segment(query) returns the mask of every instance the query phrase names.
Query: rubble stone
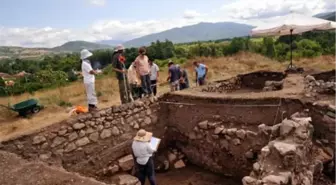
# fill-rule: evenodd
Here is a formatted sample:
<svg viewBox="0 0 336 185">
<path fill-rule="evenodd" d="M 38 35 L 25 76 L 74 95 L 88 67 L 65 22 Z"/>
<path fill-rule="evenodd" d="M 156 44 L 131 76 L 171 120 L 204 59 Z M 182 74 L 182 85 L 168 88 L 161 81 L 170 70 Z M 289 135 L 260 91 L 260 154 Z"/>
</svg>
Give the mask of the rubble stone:
<svg viewBox="0 0 336 185">
<path fill-rule="evenodd" d="M 128 155 L 126 156 L 125 156 L 119 159 L 118 162 L 119 165 L 122 170 L 125 171 L 131 170 L 134 165 L 133 157 L 132 155 Z"/>
<path fill-rule="evenodd" d="M 207 129 L 208 127 L 208 121 L 207 120 L 205 121 L 199 122 L 198 125 L 201 129 Z"/>
<path fill-rule="evenodd" d="M 243 139 L 244 139 L 246 134 L 245 130 L 241 129 L 237 131 L 236 134 L 238 138 Z"/>
<path fill-rule="evenodd" d="M 67 140 L 63 137 L 58 137 L 54 138 L 54 139 L 51 145 L 52 148 L 58 146 L 66 141 Z"/>
<path fill-rule="evenodd" d="M 119 129 L 115 126 L 112 128 L 112 135 L 114 136 L 118 136 L 120 133 Z"/>
<path fill-rule="evenodd" d="M 35 136 L 33 139 L 32 145 L 33 143 L 34 145 L 44 143 L 46 140 L 47 139 L 43 136 Z"/>
<path fill-rule="evenodd" d="M 73 127 L 75 130 L 79 130 L 85 127 L 85 124 L 83 123 L 77 123 L 73 125 Z"/>
<path fill-rule="evenodd" d="M 78 138 L 78 134 L 76 132 L 72 132 L 68 137 L 69 142 L 70 141 L 73 141 Z"/>
<path fill-rule="evenodd" d="M 64 152 L 66 152 L 66 153 L 74 151 L 77 147 L 76 147 L 75 143 L 70 143 L 65 147 Z"/>
<path fill-rule="evenodd" d="M 77 146 L 82 147 L 80 146 L 84 146 L 90 143 L 90 140 L 86 137 L 82 137 L 84 138 L 79 139 L 75 142 Z"/>
<path fill-rule="evenodd" d="M 224 129 L 224 127 L 220 126 L 222 127 L 216 127 L 214 131 L 214 134 L 220 134 Z"/>
<path fill-rule="evenodd" d="M 97 142 L 99 139 L 99 133 L 97 132 L 95 132 L 89 135 L 89 139 L 94 142 Z"/>
<path fill-rule="evenodd" d="M 118 185 L 137 185 L 138 181 L 139 182 L 138 178 L 135 177 L 127 174 L 121 174 L 123 175 L 118 175 Z"/>
<path fill-rule="evenodd" d="M 105 129 L 101 132 L 100 137 L 101 139 L 105 139 L 111 137 L 112 133 L 111 130 L 107 129 Z"/>
<path fill-rule="evenodd" d="M 185 167 L 185 163 L 181 160 L 179 160 L 174 164 L 174 168 L 179 169 L 180 168 L 184 168 Z"/>
</svg>

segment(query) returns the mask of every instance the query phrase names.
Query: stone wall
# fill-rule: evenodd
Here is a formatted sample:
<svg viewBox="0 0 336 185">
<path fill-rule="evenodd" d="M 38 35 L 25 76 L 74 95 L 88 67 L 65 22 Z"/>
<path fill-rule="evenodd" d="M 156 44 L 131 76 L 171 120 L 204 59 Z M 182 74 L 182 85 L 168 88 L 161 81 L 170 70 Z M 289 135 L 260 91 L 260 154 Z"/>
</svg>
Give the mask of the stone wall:
<svg viewBox="0 0 336 185">
<path fill-rule="evenodd" d="M 164 122 L 160 121 L 159 114 L 160 108 L 156 98 L 145 100 L 105 109 L 95 113 L 90 113 L 81 115 L 69 120 L 45 128 L 34 134 L 22 137 L 15 140 L 3 143 L 3 149 L 20 155 L 28 159 L 38 159 L 50 163 L 61 165 L 68 170 L 80 173 L 87 176 L 101 176 L 109 172 L 114 173 L 121 170 L 126 171 L 132 169 L 132 164 L 129 168 L 129 164 L 134 161 L 128 156 L 131 152 L 130 144 L 138 129 L 143 127 L 147 130 L 154 131 L 154 135 L 160 136 L 164 135 Z"/>
<path fill-rule="evenodd" d="M 191 163 L 201 166 L 214 172 L 217 172 L 229 176 L 240 178 L 248 174 L 252 168 L 252 165 L 261 149 L 268 141 L 267 135 L 270 134 L 271 128 L 270 126 L 280 122 L 284 118 L 304 108 L 300 101 L 288 99 L 282 99 L 282 104 L 278 109 L 279 99 L 250 100 L 246 99 L 235 100 L 203 98 L 199 97 L 188 97 L 170 96 L 168 95 L 161 100 L 161 108 L 165 110 L 168 114 L 168 133 L 165 135 L 172 140 L 171 143 L 175 144 L 186 156 Z M 172 102 L 179 102 L 175 104 Z"/>
</svg>

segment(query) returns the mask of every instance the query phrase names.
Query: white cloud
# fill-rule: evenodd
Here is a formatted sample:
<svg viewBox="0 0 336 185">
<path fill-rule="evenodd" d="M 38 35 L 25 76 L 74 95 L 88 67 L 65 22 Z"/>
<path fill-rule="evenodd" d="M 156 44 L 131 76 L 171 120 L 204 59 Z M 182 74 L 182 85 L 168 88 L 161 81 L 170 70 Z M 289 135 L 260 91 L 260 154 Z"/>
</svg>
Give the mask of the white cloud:
<svg viewBox="0 0 336 185">
<path fill-rule="evenodd" d="M 158 32 L 177 27 L 195 24 L 201 22 L 221 22 L 228 21 L 248 24 L 257 26 L 263 23 L 262 18 L 272 16 L 285 14 L 292 10 L 303 12 L 310 15 L 323 12 L 336 10 L 332 0 L 312 0 L 308 1 L 298 0 L 272 0 L 274 1 L 262 0 L 256 4 L 254 0 L 238 0 L 232 3 L 222 6 L 220 10 L 209 10 L 207 14 L 201 14 L 192 10 L 185 10 L 184 17 L 168 19 L 159 19 L 136 21 L 104 20 L 94 22 L 91 26 L 86 29 L 80 30 L 70 29 L 56 29 L 51 27 L 35 28 L 16 28 L 0 27 L 0 41 L 1 45 L 35 47 L 52 47 L 57 46 L 69 41 L 80 40 L 95 42 L 95 41 L 111 39 L 118 40 L 128 40 L 149 34 Z"/>
<path fill-rule="evenodd" d="M 312 15 L 321 12 L 331 11 L 335 9 L 334 0 L 308 0 L 310 1 L 304 0 L 271 0 L 273 1 L 265 0 L 259 0 L 257 4 L 255 0 L 240 0 L 234 2 L 230 4 L 226 4 L 221 7 L 222 13 L 230 17 L 235 18 L 243 19 L 258 18 L 263 18 L 286 14 L 291 11 L 295 11 L 301 13 Z"/>
<path fill-rule="evenodd" d="M 184 17 L 186 19 L 194 19 L 195 17 L 199 17 L 201 14 L 194 10 L 185 10 L 183 18 Z"/>
<path fill-rule="evenodd" d="M 94 5 L 100 6 L 104 6 L 106 4 L 106 0 L 89 0 L 90 3 Z"/>
</svg>

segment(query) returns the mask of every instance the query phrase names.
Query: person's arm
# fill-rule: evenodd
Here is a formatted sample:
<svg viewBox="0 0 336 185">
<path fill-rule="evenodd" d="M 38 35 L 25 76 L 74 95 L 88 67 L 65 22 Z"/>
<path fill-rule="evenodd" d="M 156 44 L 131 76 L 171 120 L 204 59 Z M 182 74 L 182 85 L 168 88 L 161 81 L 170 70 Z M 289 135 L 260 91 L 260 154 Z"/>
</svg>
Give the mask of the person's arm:
<svg viewBox="0 0 336 185">
<path fill-rule="evenodd" d="M 84 70 L 88 73 L 92 75 L 98 74 L 97 73 L 97 71 L 93 70 L 90 64 L 86 63 L 84 66 Z"/>
<path fill-rule="evenodd" d="M 204 78 L 205 78 L 208 72 L 208 66 L 204 65 L 205 69 L 205 73 Z"/>
<path fill-rule="evenodd" d="M 172 71 L 168 70 L 168 74 L 167 81 L 169 81 L 171 77 L 171 72 Z"/>
</svg>

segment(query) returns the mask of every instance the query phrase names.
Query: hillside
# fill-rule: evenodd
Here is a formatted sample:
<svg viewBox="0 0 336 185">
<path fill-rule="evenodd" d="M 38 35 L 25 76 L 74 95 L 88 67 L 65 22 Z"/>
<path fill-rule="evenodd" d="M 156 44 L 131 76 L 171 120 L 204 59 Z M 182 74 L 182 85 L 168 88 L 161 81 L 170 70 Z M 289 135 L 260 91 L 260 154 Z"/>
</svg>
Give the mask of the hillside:
<svg viewBox="0 0 336 185">
<path fill-rule="evenodd" d="M 203 23 L 205 22 L 194 25 L 181 27 L 182 28 L 175 28 L 161 32 L 148 35 L 128 41 L 123 44 L 127 47 L 136 47 L 144 45 L 150 45 L 151 42 L 158 40 L 163 41 L 167 39 L 175 43 L 181 43 L 197 41 L 202 41 L 223 39 L 228 38 L 239 37 L 248 35 L 248 34 L 253 27 L 249 25 L 234 23 L 230 22 L 212 23 Z"/>
<path fill-rule="evenodd" d="M 326 20 L 335 21 L 335 14 L 336 12 L 334 11 L 335 12 L 331 12 L 323 13 L 315 15 L 315 17 L 321 18 Z"/>
<path fill-rule="evenodd" d="M 66 43 L 62 45 L 57 47 L 51 48 L 52 51 L 57 52 L 78 52 L 83 49 L 94 50 L 110 48 L 112 48 L 112 46 L 104 44 L 92 43 L 93 42 L 79 41 L 69 41 L 71 42 L 66 42 Z"/>
<path fill-rule="evenodd" d="M 126 41 L 118 40 L 104 40 L 96 42 L 97 44 L 101 44 L 115 46 L 119 44 L 121 44 L 125 42 Z"/>
</svg>

